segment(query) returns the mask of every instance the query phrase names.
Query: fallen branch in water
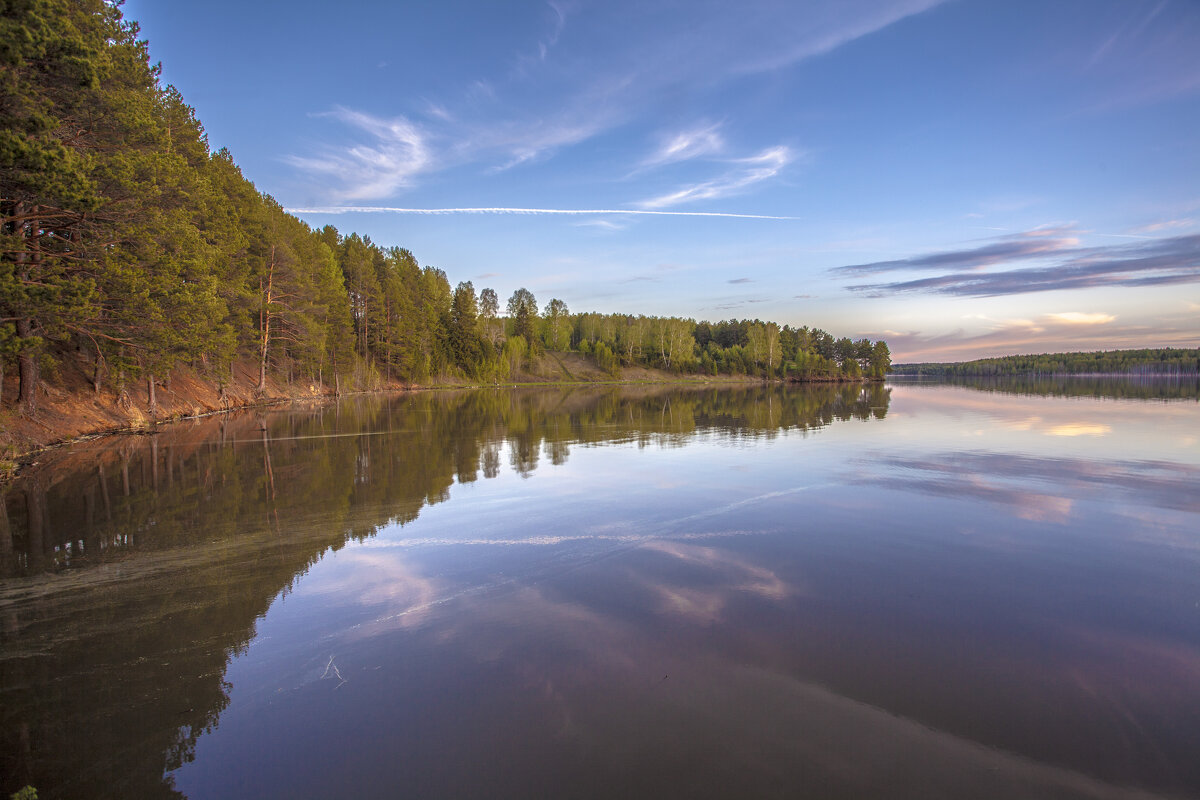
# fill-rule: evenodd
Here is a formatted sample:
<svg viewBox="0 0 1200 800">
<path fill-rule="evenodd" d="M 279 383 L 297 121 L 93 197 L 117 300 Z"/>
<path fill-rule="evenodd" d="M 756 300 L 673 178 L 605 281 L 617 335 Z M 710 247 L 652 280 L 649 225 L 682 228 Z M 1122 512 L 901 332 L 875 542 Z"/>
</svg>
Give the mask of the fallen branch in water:
<svg viewBox="0 0 1200 800">
<path fill-rule="evenodd" d="M 335 690 L 348 681 L 341 675 L 341 674 L 334 662 L 334 656 L 332 654 L 321 678 L 322 680 L 328 677 L 331 669 L 340 682 L 334 688 Z"/>
</svg>

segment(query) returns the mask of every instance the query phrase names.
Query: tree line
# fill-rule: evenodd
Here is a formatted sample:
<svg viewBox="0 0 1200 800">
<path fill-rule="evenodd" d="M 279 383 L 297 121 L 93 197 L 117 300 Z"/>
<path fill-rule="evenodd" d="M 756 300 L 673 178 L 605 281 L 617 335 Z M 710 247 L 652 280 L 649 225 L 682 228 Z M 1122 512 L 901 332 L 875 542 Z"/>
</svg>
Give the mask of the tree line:
<svg viewBox="0 0 1200 800">
<path fill-rule="evenodd" d="M 1200 373 L 1200 348 L 1153 348 L 1087 352 L 1077 352 L 1031 355 L 1017 355 L 955 363 L 925 363 L 899 364 L 892 368 L 892 374 L 958 377 L 1089 375 L 1194 376 Z"/>
<path fill-rule="evenodd" d="M 886 343 L 834 338 L 825 331 L 744 320 L 710 323 L 679 318 L 571 313 L 563 301 L 552 298 L 542 309 L 531 292 L 518 288 L 502 308 L 495 290 L 462 282 L 453 288 L 442 270 L 419 264 L 411 252 L 328 227 L 312 229 L 246 180 L 228 150 L 211 151 L 202 125 L 175 87 L 162 85 L 135 23 L 124 20 L 117 5 L 105 0 L 16 0 L 0 5 L 0 361 L 0 393 L 5 371 L 16 368 L 19 389 L 1 402 L 35 412 L 42 375 L 70 354 L 87 362 L 94 392 L 107 388 L 124 404 L 141 388 L 153 413 L 157 389 L 179 364 L 193 365 L 223 390 L 235 362 L 253 359 L 260 391 L 271 375 L 340 389 L 345 380 L 359 387 L 445 376 L 488 382 L 509 378 L 543 350 L 578 349 L 607 370 L 638 364 L 689 373 L 729 373 L 798 379 L 881 378 L 891 364 Z"/>
</svg>

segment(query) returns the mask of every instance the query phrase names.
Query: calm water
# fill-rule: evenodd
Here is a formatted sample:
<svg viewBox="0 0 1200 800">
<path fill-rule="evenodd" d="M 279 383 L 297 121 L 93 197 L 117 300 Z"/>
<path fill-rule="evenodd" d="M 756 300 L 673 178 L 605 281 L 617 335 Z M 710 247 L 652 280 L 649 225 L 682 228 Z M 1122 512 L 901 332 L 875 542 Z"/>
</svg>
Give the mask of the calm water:
<svg viewBox="0 0 1200 800">
<path fill-rule="evenodd" d="M 886 387 L 645 388 L 454 393 L 353 399 L 334 407 L 295 407 L 166 427 L 156 435 L 116 437 L 46 455 L 5 491 L 0 531 L 0 719 L 3 796 L 28 783 L 44 798 L 611 797 L 1200 797 L 1200 406 L 1194 392 L 1047 391 L 899 383 Z"/>
</svg>

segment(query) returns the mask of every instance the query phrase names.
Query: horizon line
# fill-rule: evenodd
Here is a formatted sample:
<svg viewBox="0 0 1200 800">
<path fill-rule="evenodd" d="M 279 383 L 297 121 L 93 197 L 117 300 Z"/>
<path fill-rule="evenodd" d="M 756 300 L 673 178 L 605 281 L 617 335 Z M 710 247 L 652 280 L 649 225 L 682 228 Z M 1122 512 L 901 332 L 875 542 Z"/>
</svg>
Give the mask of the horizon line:
<svg viewBox="0 0 1200 800">
<path fill-rule="evenodd" d="M 782 221 L 798 221 L 800 217 L 709 211 L 675 211 L 624 209 L 557 209 L 535 208 L 492 207 L 454 208 L 414 208 L 371 206 L 328 206 L 309 208 L 284 208 L 286 212 L 296 214 L 387 213 L 429 215 L 474 214 L 549 215 L 619 215 L 679 216 L 777 220 Z"/>
</svg>

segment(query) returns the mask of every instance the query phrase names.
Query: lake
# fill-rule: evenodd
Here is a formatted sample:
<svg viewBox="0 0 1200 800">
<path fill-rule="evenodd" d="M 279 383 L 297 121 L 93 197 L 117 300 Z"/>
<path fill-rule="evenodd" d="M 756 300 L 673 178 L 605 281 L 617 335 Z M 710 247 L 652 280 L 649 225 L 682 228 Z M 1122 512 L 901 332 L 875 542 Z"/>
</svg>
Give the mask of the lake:
<svg viewBox="0 0 1200 800">
<path fill-rule="evenodd" d="M 49 451 L 5 488 L 0 525 L 0 718 L 3 797 L 29 783 L 45 798 L 740 797 L 1200 797 L 1200 404 L 1195 384 L 1116 386 L 1093 383 L 952 385 L 895 380 L 885 386 L 620 387 L 426 392 L 230 414 Z"/>
</svg>

